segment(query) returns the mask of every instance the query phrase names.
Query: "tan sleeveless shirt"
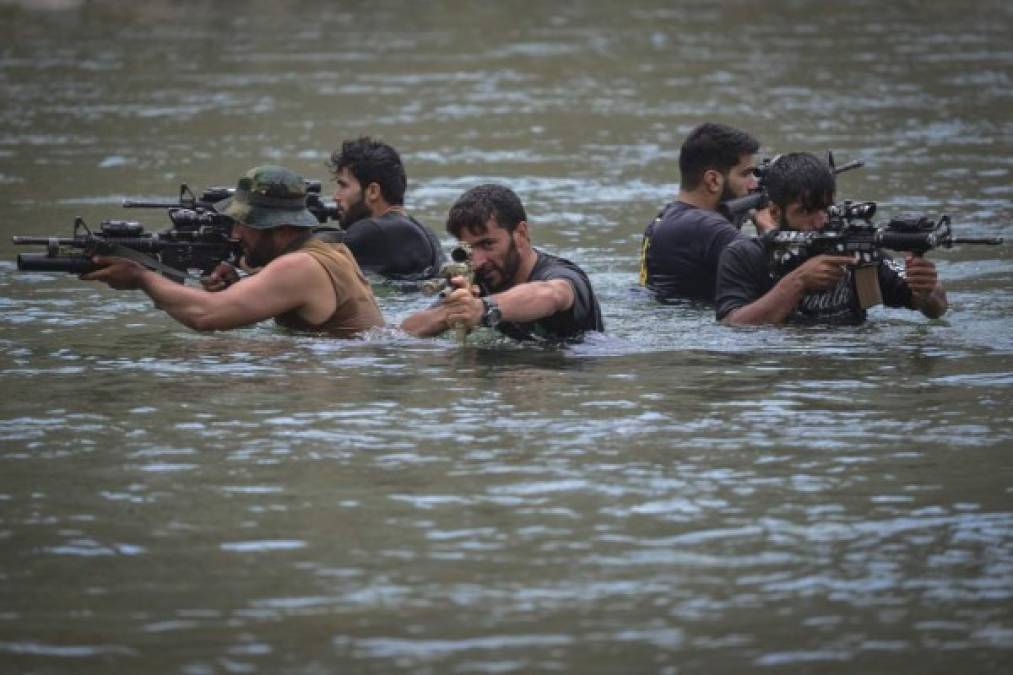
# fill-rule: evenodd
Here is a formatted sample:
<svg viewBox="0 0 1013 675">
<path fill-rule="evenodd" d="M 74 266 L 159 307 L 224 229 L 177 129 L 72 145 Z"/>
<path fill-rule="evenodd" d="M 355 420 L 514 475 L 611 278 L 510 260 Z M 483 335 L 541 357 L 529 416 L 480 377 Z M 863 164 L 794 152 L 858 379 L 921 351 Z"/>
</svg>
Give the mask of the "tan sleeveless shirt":
<svg viewBox="0 0 1013 675">
<path fill-rule="evenodd" d="M 337 305 L 334 313 L 325 321 L 318 325 L 309 324 L 293 310 L 274 318 L 280 326 L 296 330 L 325 332 L 337 337 L 348 337 L 372 327 L 383 326 L 384 322 L 369 283 L 365 278 L 348 248 L 342 243 L 326 243 L 310 237 L 297 251 L 308 253 L 314 259 L 326 270 L 330 278 Z"/>
</svg>

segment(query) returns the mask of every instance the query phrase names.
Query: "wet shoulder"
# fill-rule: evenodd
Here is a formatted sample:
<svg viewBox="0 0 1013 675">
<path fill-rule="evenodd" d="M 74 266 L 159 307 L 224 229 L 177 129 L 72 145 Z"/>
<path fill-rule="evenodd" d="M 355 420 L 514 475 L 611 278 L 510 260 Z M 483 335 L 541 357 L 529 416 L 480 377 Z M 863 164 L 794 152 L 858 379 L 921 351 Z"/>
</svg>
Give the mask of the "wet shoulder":
<svg viewBox="0 0 1013 675">
<path fill-rule="evenodd" d="M 581 267 L 571 261 L 561 257 L 546 253 L 536 249 L 537 259 L 534 267 L 529 278 L 530 281 L 542 281 L 560 277 L 561 276 L 570 276 L 574 273 L 578 274 L 586 281 L 588 276 Z"/>
</svg>

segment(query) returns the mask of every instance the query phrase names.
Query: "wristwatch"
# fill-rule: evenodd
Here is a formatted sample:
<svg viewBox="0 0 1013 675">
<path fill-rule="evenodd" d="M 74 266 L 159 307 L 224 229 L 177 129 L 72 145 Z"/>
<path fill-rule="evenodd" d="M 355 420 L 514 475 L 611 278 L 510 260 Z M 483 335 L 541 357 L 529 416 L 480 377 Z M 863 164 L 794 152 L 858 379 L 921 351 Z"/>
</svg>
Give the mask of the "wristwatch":
<svg viewBox="0 0 1013 675">
<path fill-rule="evenodd" d="M 500 322 L 502 318 L 502 313 L 496 301 L 489 297 L 482 297 L 481 300 L 484 306 L 483 312 L 480 319 L 480 325 L 486 327 L 495 328 Z"/>
</svg>

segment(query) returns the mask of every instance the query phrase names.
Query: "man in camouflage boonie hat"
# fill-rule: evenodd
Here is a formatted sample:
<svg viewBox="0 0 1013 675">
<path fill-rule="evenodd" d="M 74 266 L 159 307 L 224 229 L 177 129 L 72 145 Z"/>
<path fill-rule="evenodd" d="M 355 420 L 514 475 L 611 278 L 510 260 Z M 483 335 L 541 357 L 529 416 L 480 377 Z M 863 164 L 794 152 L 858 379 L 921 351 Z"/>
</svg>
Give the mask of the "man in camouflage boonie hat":
<svg viewBox="0 0 1013 675">
<path fill-rule="evenodd" d="M 232 196 L 215 204 L 215 210 L 251 228 L 264 229 L 287 225 L 299 227 L 314 227 L 319 224 L 317 218 L 306 208 L 307 186 L 306 181 L 296 173 L 283 167 L 271 165 L 264 165 L 253 168 L 240 178 Z"/>
<path fill-rule="evenodd" d="M 260 269 L 242 279 L 231 265 L 224 261 L 207 277 L 201 280 L 204 289 L 181 286 L 129 259 L 97 256 L 92 260 L 102 268 L 80 278 L 105 282 L 114 289 L 141 289 L 175 319 L 196 330 L 216 330 L 243 327 L 272 317 L 281 326 L 347 338 L 384 322 L 371 289 L 349 249 L 342 243 L 327 243 L 315 238 L 312 228 L 319 222 L 306 208 L 306 182 L 296 173 L 280 166 L 258 166 L 239 179 L 234 195 L 216 204 L 215 209 L 233 219 L 232 236 L 242 250 L 246 264 Z"/>
</svg>

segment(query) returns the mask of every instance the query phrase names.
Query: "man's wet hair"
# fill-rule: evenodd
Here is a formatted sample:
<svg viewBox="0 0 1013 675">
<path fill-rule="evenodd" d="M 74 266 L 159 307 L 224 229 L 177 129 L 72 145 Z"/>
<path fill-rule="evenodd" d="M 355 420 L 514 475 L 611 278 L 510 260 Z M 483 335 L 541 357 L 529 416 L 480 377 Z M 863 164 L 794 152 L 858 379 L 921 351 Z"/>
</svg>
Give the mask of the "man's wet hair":
<svg viewBox="0 0 1013 675">
<path fill-rule="evenodd" d="M 528 220 L 520 199 L 515 192 L 506 186 L 495 184 L 482 184 L 468 190 L 458 198 L 449 211 L 446 227 L 449 233 L 459 239 L 464 229 L 475 235 L 480 234 L 486 230 L 488 221 L 493 218 L 496 225 L 512 234 L 520 222 Z"/>
<path fill-rule="evenodd" d="M 809 153 L 796 152 L 782 155 L 776 158 L 767 170 L 764 183 L 770 201 L 783 209 L 793 202 L 798 201 L 803 208 L 809 211 L 813 211 L 826 208 L 833 203 L 835 188 L 835 177 L 827 162 Z"/>
<path fill-rule="evenodd" d="M 715 123 L 704 123 L 691 131 L 682 144 L 679 157 L 680 181 L 680 190 L 692 190 L 697 188 L 703 180 L 704 173 L 709 170 L 716 170 L 725 175 L 740 162 L 743 156 L 756 154 L 759 149 L 759 141 L 748 133 L 726 125 Z"/>
<path fill-rule="evenodd" d="M 371 183 L 377 183 L 386 202 L 392 205 L 403 205 L 407 183 L 406 173 L 398 152 L 388 144 L 364 136 L 354 140 L 344 141 L 340 149 L 333 152 L 327 166 L 335 176 L 343 169 L 347 169 L 356 179 L 364 190 Z"/>
</svg>

